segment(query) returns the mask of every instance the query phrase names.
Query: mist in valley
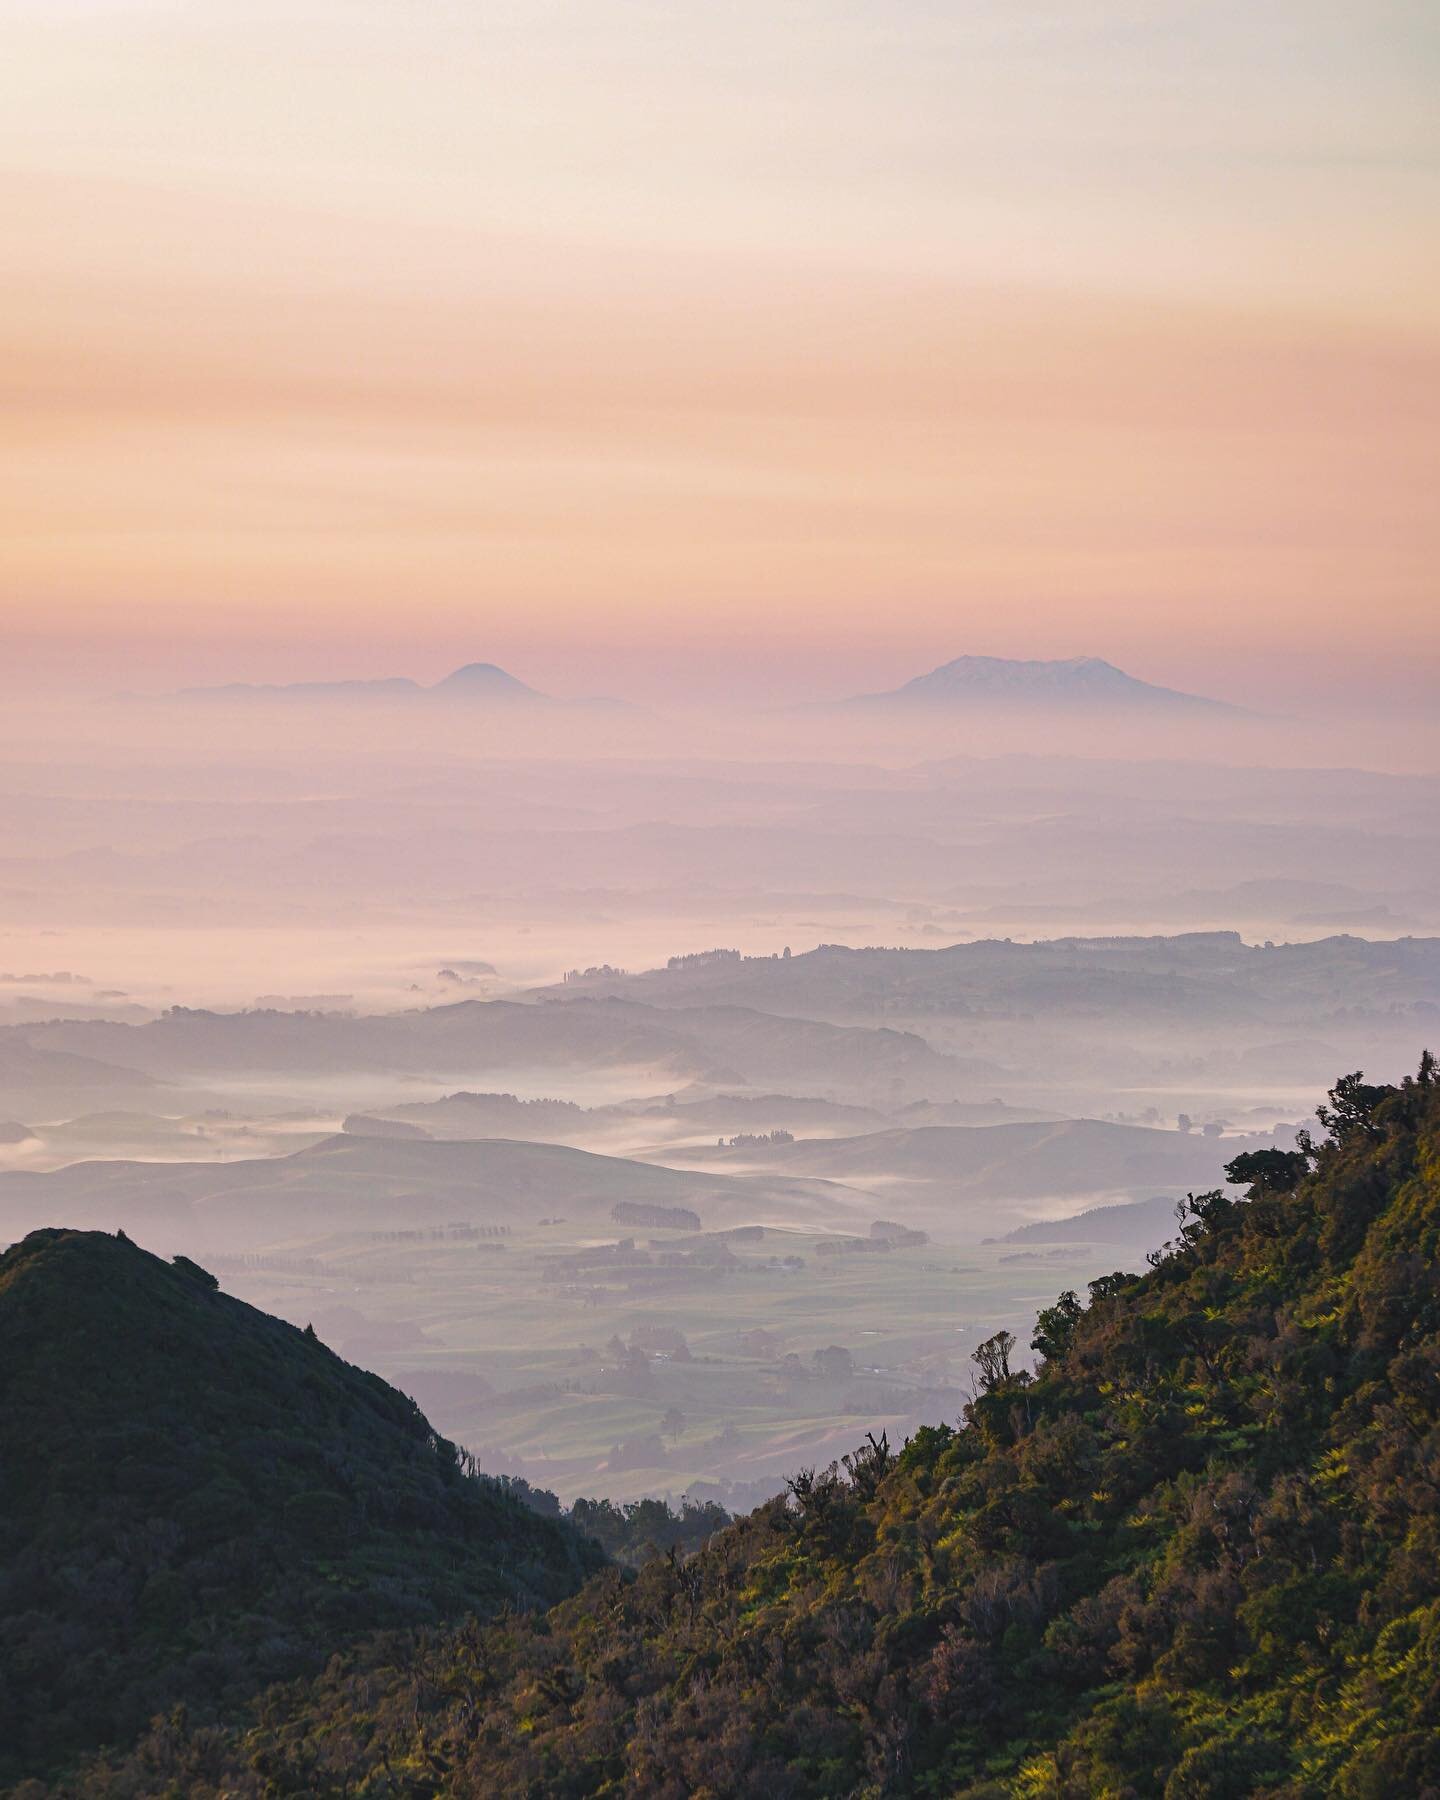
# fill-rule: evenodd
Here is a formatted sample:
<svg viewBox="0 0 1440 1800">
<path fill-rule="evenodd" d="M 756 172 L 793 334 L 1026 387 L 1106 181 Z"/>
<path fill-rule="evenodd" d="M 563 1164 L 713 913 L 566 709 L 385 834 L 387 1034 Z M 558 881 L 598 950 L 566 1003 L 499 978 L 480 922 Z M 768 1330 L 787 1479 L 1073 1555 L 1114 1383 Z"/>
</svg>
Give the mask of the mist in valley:
<svg viewBox="0 0 1440 1800">
<path fill-rule="evenodd" d="M 978 1341 L 1114 1268 L 1133 1268 L 1174 1233 L 1176 1201 L 1223 1182 L 1225 1163 L 1249 1148 L 1286 1147 L 1343 1066 L 1388 1080 L 1411 1068 L 1440 1023 L 1440 792 L 1422 730 L 1358 717 L 1345 726 L 1148 694 L 974 691 L 996 674 L 963 658 L 966 691 L 708 711 L 512 691 L 490 673 L 436 686 L 89 695 L 10 707 L 0 750 L 0 1237 L 55 1223 L 125 1231 L 149 1249 L 201 1259 L 233 1293 L 302 1325 L 409 1393 L 485 1466 L 573 1496 L 695 1493 L 741 1507 L 880 1428 L 896 1439 L 963 1406 Z"/>
</svg>

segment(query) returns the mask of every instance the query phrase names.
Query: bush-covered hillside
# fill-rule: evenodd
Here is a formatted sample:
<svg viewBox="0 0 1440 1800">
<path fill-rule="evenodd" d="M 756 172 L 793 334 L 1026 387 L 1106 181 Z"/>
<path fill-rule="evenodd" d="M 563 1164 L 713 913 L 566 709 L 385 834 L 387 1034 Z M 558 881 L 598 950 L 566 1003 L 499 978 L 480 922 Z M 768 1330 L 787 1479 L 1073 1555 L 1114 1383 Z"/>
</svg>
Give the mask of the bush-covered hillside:
<svg viewBox="0 0 1440 1800">
<path fill-rule="evenodd" d="M 435 1435 L 413 1403 L 378 1379 L 343 1362 L 313 1337 L 218 1292 L 213 1278 L 181 1257 L 169 1265 L 119 1236 L 47 1229 L 0 1254 L 0 1782 L 56 1767 L 90 1746 L 128 1742 L 155 1714 L 183 1701 L 197 1720 L 228 1714 L 263 1686 L 318 1668 L 330 1652 L 363 1633 L 561 1598 L 601 1559 L 572 1532 L 465 1472 L 455 1448 Z"/>
<path fill-rule="evenodd" d="M 1192 1201 L 1173 1247 L 1146 1275 L 1097 1281 L 1088 1307 L 1064 1296 L 1038 1323 L 1039 1375 L 1012 1372 L 1006 1340 L 988 1344 L 965 1422 L 923 1431 L 896 1457 L 882 1441 L 714 1538 L 695 1558 L 602 1573 L 548 1615 L 368 1646 L 336 1660 L 322 1679 L 270 1696 L 259 1725 L 237 1739 L 166 1725 L 123 1770 L 94 1775 L 89 1794 L 451 1795 L 850 1796 L 1315 1796 L 1386 1800 L 1440 1791 L 1440 1095 L 1428 1057 L 1418 1078 L 1393 1089 L 1346 1078 L 1321 1116 L 1330 1136 L 1310 1153 L 1242 1158 L 1248 1203 L 1209 1194 Z"/>
</svg>

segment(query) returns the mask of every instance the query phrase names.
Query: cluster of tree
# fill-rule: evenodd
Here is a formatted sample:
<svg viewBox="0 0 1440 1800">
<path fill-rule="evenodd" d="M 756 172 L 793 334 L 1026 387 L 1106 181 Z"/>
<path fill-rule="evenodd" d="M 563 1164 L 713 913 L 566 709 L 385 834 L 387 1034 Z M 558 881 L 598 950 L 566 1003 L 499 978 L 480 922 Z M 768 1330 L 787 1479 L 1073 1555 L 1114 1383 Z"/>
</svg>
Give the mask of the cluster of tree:
<svg viewBox="0 0 1440 1800">
<path fill-rule="evenodd" d="M 684 1496 L 677 1511 L 666 1499 L 648 1498 L 618 1506 L 608 1499 L 577 1499 L 567 1515 L 576 1528 L 598 1543 L 612 1561 L 637 1568 L 659 1557 L 697 1552 L 718 1531 L 732 1522 L 729 1513 L 715 1501 L 694 1501 Z"/>
<path fill-rule="evenodd" d="M 337 1657 L 322 1677 L 269 1695 L 249 1728 L 222 1735 L 167 1720 L 123 1764 L 77 1781 L 80 1795 L 515 1795 L 777 1796 L 898 1795 L 1077 1800 L 1099 1795 L 1359 1800 L 1440 1792 L 1440 1094 L 1431 1059 L 1397 1088 L 1345 1078 L 1321 1115 L 1325 1141 L 1236 1160 L 1249 1198 L 1193 1197 L 1171 1245 L 1142 1276 L 1119 1272 L 1045 1310 L 1036 1325 L 1037 1370 L 1018 1369 L 1013 1337 L 996 1335 L 977 1350 L 977 1390 L 959 1423 L 921 1429 L 897 1455 L 882 1435 L 684 1556 L 603 1572 L 544 1616 L 387 1639 Z"/>
<path fill-rule="evenodd" d="M 579 1103 L 559 1098 L 541 1097 L 522 1099 L 509 1091 L 482 1091 L 458 1090 L 444 1098 L 442 1105 L 462 1105 L 479 1110 L 490 1107 L 507 1112 L 517 1111 L 537 1116 L 554 1116 L 577 1120 L 584 1116 L 585 1109 Z"/>
<path fill-rule="evenodd" d="M 607 964 L 602 964 L 568 970 L 563 973 L 562 982 L 569 983 L 589 979 L 622 977 L 628 973 L 625 969 Z"/>
<path fill-rule="evenodd" d="M 687 1231 L 699 1231 L 701 1223 L 699 1216 L 689 1208 L 646 1202 L 618 1201 L 612 1207 L 610 1216 L 613 1222 Z"/>
<path fill-rule="evenodd" d="M 1212 1119 L 1201 1126 L 1202 1135 L 1208 1137 L 1221 1137 L 1226 1129 L 1225 1122 Z M 1183 1134 L 1191 1132 L 1195 1126 L 1190 1114 L 1180 1112 L 1177 1119 L 1177 1130 Z"/>
<path fill-rule="evenodd" d="M 870 1239 L 887 1242 L 893 1247 L 925 1247 L 929 1241 L 927 1233 L 921 1230 L 912 1229 L 893 1221 L 877 1220 L 870 1225 Z"/>
<path fill-rule="evenodd" d="M 743 1133 L 735 1135 L 727 1139 L 722 1136 L 717 1139 L 717 1148 L 741 1148 L 745 1147 L 789 1144 L 795 1141 L 794 1134 L 782 1128 L 777 1128 L 769 1132 L 757 1134 Z"/>
<path fill-rule="evenodd" d="M 888 1234 L 871 1236 L 866 1238 L 843 1237 L 818 1240 L 815 1246 L 816 1254 L 822 1257 L 862 1253 L 886 1253 L 896 1248 L 921 1245 L 929 1241 L 925 1233 L 913 1232 L 900 1236 Z"/>
<path fill-rule="evenodd" d="M 510 1476 L 498 1478 L 504 1491 L 544 1517 L 565 1520 L 613 1561 L 634 1568 L 676 1551 L 690 1555 L 701 1548 L 715 1533 L 733 1522 L 731 1513 L 717 1500 L 683 1496 L 677 1509 L 668 1499 L 653 1497 L 618 1505 L 608 1498 L 578 1497 L 568 1509 L 553 1491 L 537 1487 L 521 1477 Z M 678 1437 L 685 1427 L 684 1414 L 671 1407 L 661 1425 L 665 1435 Z"/>
</svg>

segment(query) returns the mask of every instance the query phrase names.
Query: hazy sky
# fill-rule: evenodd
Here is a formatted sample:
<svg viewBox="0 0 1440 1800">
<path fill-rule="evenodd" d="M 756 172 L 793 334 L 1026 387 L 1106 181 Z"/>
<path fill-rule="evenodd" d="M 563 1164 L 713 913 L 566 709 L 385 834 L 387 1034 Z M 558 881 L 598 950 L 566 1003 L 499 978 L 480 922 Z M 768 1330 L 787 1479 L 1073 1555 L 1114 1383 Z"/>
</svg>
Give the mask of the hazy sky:
<svg viewBox="0 0 1440 1800">
<path fill-rule="evenodd" d="M 880 685 L 956 654 L 1106 655 L 1151 678 L 1255 699 L 1271 685 L 1426 694 L 1440 669 L 1435 471 L 1440 439 L 1440 13 L 1431 0 L 761 0 L 663 5 L 611 0 L 0 0 L 3 418 L 0 427 L 1 649 L 12 678 L 95 682 L 439 672 L 483 656 L 557 691 L 817 693 Z"/>
</svg>

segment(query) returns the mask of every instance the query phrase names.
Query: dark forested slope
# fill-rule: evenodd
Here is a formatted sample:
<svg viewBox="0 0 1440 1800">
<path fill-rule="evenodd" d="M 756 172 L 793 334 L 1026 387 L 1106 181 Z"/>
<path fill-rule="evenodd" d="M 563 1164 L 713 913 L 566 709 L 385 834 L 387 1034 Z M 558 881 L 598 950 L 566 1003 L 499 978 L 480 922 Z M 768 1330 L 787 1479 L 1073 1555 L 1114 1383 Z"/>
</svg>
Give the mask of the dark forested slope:
<svg viewBox="0 0 1440 1800">
<path fill-rule="evenodd" d="M 218 1292 L 213 1278 L 183 1257 L 168 1265 L 120 1236 L 47 1229 L 0 1254 L 0 1781 L 56 1766 L 87 1747 L 131 1739 L 156 1712 L 183 1701 L 198 1720 L 223 1714 L 267 1684 L 317 1668 L 331 1650 L 376 1627 L 432 1624 L 454 1615 L 557 1600 L 600 1560 L 575 1534 L 465 1472 L 455 1448 L 435 1435 L 412 1402 L 300 1331 Z"/>
<path fill-rule="evenodd" d="M 982 1346 L 977 1394 L 961 1425 L 923 1430 L 900 1454 L 869 1444 L 843 1470 L 802 1476 L 790 1495 L 715 1537 L 697 1557 L 602 1574 L 546 1616 L 365 1648 L 336 1661 L 321 1680 L 272 1695 L 256 1728 L 230 1739 L 167 1726 L 122 1769 L 93 1775 L 90 1793 L 459 1795 L 952 1796 L 1378 1797 L 1440 1795 L 1440 1093 L 1428 1058 L 1418 1079 L 1384 1089 L 1347 1077 L 1322 1116 L 1330 1137 L 1310 1154 L 1267 1151 L 1240 1161 L 1250 1200 L 1195 1199 L 1174 1245 L 1147 1274 L 1097 1281 L 1088 1307 L 1066 1295 L 1037 1322 L 1038 1375 L 1017 1374 L 1004 1336 Z"/>
</svg>

